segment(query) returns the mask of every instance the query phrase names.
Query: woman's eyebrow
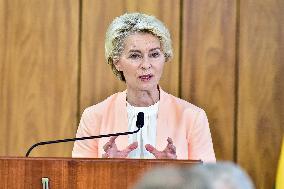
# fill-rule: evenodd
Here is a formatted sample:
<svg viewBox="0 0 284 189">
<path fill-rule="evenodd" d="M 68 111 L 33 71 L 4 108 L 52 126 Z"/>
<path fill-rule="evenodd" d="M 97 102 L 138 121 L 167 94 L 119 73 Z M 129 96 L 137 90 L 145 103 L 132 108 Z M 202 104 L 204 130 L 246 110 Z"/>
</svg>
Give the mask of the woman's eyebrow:
<svg viewBox="0 0 284 189">
<path fill-rule="evenodd" d="M 158 49 L 158 50 L 162 49 L 159 47 L 155 47 L 157 48 L 153 48 L 148 51 L 153 51 Z"/>
<path fill-rule="evenodd" d="M 139 50 L 132 49 L 128 51 L 130 52 L 128 53 L 134 52 L 141 53 L 141 51 Z"/>
<path fill-rule="evenodd" d="M 141 51 L 139 50 L 133 49 L 131 49 L 127 52 L 129 53 L 138 52 L 136 53 L 141 53 Z M 158 49 L 158 50 L 162 49 L 160 47 L 157 47 L 150 49 L 149 52 L 153 51 Z"/>
</svg>

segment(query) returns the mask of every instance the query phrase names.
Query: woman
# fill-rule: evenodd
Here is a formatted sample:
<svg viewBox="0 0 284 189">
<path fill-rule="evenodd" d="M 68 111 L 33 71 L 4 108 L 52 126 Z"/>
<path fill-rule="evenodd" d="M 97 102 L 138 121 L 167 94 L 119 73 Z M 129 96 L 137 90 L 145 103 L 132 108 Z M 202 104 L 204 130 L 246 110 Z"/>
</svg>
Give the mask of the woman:
<svg viewBox="0 0 284 189">
<path fill-rule="evenodd" d="M 158 84 L 162 75 L 164 64 L 172 58 L 172 48 L 170 35 L 163 23 L 154 17 L 139 13 L 133 13 L 129 14 L 125 14 L 113 20 L 108 29 L 106 34 L 105 45 L 105 55 L 107 63 L 110 65 L 114 73 L 118 78 L 126 83 L 127 90 L 112 95 L 102 102 L 86 109 L 83 113 L 77 133 L 76 137 L 131 131 L 136 130 L 136 120 L 138 112 L 144 112 L 144 126 L 139 133 L 132 135 L 90 140 L 77 141 L 74 145 L 72 156 L 77 157 L 132 158 L 159 158 L 182 159 L 199 159 L 206 162 L 212 162 L 216 161 L 206 114 L 203 110 L 185 101 L 164 92 Z"/>
</svg>

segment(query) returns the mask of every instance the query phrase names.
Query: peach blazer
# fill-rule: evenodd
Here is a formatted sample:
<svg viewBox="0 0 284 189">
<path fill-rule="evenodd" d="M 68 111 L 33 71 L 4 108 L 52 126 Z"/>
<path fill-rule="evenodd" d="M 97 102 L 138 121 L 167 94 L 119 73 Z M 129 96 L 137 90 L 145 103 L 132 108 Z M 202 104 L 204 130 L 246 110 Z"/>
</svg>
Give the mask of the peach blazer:
<svg viewBox="0 0 284 189">
<path fill-rule="evenodd" d="M 177 157 L 179 159 L 184 159 L 201 160 L 205 162 L 216 162 L 209 126 L 205 112 L 201 109 L 188 102 L 173 96 L 160 89 L 160 99 L 157 122 L 156 148 L 159 150 L 163 150 L 167 144 L 167 138 L 171 137 L 176 147 Z M 115 133 L 128 131 L 128 122 L 126 102 L 126 91 L 114 94 L 101 102 L 84 110 L 77 132 L 76 137 Z M 102 157 L 103 152 L 103 146 L 110 138 L 101 138 L 103 139 L 98 139 L 75 141 L 72 153 L 72 157 L 84 157 L 93 158 Z M 120 136 L 116 139 L 116 143 L 119 149 L 124 149 L 128 144 L 128 136 Z"/>
</svg>

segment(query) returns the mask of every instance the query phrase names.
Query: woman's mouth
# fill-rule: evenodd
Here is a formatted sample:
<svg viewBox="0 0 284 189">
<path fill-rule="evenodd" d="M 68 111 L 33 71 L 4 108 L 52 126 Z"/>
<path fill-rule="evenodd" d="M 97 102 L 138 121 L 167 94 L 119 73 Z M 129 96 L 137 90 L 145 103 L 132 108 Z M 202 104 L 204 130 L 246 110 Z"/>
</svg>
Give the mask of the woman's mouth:
<svg viewBox="0 0 284 189">
<path fill-rule="evenodd" d="M 143 75 L 139 76 L 139 79 L 142 81 L 147 81 L 152 80 L 150 79 L 154 76 L 151 74 L 146 74 L 148 75 Z"/>
</svg>

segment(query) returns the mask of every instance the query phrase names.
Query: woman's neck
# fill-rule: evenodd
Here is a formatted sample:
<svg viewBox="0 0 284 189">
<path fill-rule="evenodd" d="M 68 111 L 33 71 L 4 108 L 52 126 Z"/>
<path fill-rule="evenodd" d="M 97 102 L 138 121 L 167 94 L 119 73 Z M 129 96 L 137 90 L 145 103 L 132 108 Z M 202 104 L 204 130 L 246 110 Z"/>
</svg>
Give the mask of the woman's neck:
<svg viewBox="0 0 284 189">
<path fill-rule="evenodd" d="M 140 107 L 147 107 L 152 105 L 159 101 L 160 97 L 160 93 L 158 87 L 153 90 L 149 91 L 143 90 L 139 91 L 135 90 L 127 89 L 127 94 L 126 99 L 127 97 L 127 102 L 133 106 Z"/>
</svg>

